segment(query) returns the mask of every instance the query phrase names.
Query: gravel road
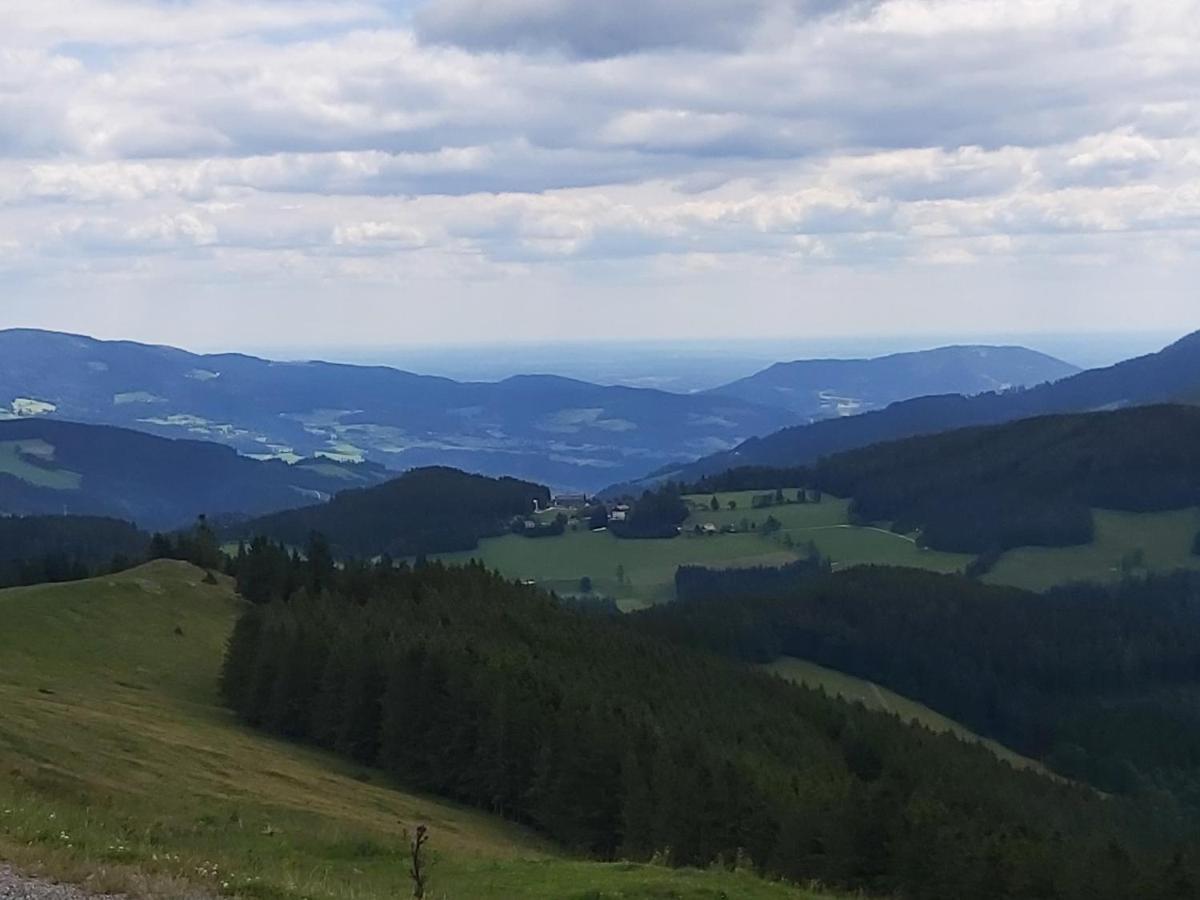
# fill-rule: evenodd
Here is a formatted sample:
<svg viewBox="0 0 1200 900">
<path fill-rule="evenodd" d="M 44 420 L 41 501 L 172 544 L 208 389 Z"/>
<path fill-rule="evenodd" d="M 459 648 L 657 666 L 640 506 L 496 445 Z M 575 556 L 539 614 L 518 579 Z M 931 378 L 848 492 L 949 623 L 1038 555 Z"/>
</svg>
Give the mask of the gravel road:
<svg viewBox="0 0 1200 900">
<path fill-rule="evenodd" d="M 8 867 L 0 864 L 0 900 L 121 900 L 113 895 L 104 895 L 90 894 L 74 886 L 58 884 L 49 881 L 21 876 Z"/>
</svg>

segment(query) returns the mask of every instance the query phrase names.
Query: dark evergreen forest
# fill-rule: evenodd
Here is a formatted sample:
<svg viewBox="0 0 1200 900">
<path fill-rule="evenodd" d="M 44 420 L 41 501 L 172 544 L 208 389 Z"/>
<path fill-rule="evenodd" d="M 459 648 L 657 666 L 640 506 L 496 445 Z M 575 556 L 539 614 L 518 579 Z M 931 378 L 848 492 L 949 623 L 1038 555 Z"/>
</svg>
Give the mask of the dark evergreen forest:
<svg viewBox="0 0 1200 900">
<path fill-rule="evenodd" d="M 315 531 L 325 535 L 338 558 L 390 555 L 401 557 L 474 549 L 481 538 L 503 534 L 510 529 L 513 518 L 533 513 L 535 501 L 545 508 L 550 502 L 550 491 L 545 487 L 511 478 L 491 478 L 442 467 L 430 467 L 411 471 L 381 485 L 338 493 L 329 503 L 281 512 L 229 528 L 226 536 L 248 539 L 262 535 L 293 547 L 303 547 Z"/>
<path fill-rule="evenodd" d="M 864 566 L 831 576 L 794 579 L 788 590 L 762 590 L 757 575 L 748 572 L 737 591 L 738 571 L 720 573 L 721 599 L 679 603 L 636 614 L 645 629 L 667 639 L 756 663 L 792 655 L 873 681 L 918 701 L 1067 775 L 1117 793 L 1149 795 L 1159 791 L 1178 798 L 1200 820 L 1200 574 L 1186 573 L 1130 579 L 1115 587 L 1073 585 L 1038 594 L 909 569 Z"/>
<path fill-rule="evenodd" d="M 668 539 L 678 536 L 680 526 L 687 518 L 690 511 L 682 497 L 679 485 L 668 482 L 656 490 L 643 492 L 640 498 L 632 503 L 626 520 L 622 522 L 609 520 L 607 524 L 610 531 L 618 538 L 635 539 Z"/>
<path fill-rule="evenodd" d="M 105 572 L 119 571 L 145 560 L 150 538 L 130 523 L 111 518 L 79 516 L 35 516 L 31 517 L 0 517 L 0 588 L 84 579 Z"/>
<path fill-rule="evenodd" d="M 861 522 L 888 521 L 900 532 L 919 532 L 925 545 L 946 551 L 993 554 L 1018 546 L 1065 546 L 1089 543 L 1094 537 L 1092 507 L 1139 512 L 1165 511 L 1200 505 L 1200 408 L 1184 406 L 1151 406 L 1101 413 L 1039 417 L 997 426 L 974 428 L 877 445 L 825 458 L 810 467 L 737 469 L 704 480 L 688 489 L 697 492 L 761 489 L 781 485 L 806 485 L 852 500 L 851 515 Z"/>
<path fill-rule="evenodd" d="M 563 607 L 551 596 L 475 567 L 354 565 L 342 570 L 296 558 L 282 591 L 247 609 L 230 642 L 222 679 L 222 694 L 244 721 L 285 737 L 316 744 L 393 773 L 402 783 L 490 810 L 538 829 L 568 847 L 599 858 L 664 859 L 679 865 L 750 863 L 766 874 L 883 894 L 938 900 L 973 898 L 1191 898 L 1200 884 L 1196 852 L 1184 828 L 1161 809 L 1013 769 L 984 750 L 753 672 L 739 663 L 657 637 L 646 620 L 582 614 Z"/>
<path fill-rule="evenodd" d="M 806 558 L 778 567 L 764 566 L 729 569 L 716 569 L 700 566 L 679 566 L 675 578 L 676 599 L 683 602 L 740 600 L 745 597 L 767 597 L 785 595 L 791 592 L 800 579 L 830 573 L 830 561 L 823 559 L 813 546 Z"/>
</svg>

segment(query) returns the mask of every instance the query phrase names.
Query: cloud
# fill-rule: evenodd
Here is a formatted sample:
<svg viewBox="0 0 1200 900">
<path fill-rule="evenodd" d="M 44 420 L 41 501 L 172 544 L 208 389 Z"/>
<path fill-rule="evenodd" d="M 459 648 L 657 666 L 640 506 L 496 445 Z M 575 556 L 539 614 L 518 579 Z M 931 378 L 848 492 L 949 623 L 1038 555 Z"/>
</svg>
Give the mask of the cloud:
<svg viewBox="0 0 1200 900">
<path fill-rule="evenodd" d="M 355 24 L 378 23 L 385 19 L 378 5 L 357 0 L 319 0 L 174 0 L 90 0 L 82 4 L 72 0 L 39 0 L 35 3 L 9 4 L 5 10 L 5 29 L 12 43 L 27 47 L 67 44 L 89 46 L 94 53 L 140 45 L 189 45 L 236 36 L 294 32 L 305 29 L 346 27 Z"/>
<path fill-rule="evenodd" d="M 762 36 L 769 26 L 789 25 L 797 18 L 817 16 L 856 5 L 835 0 L 745 0 L 735 3 L 724 0 L 645 0 L 634 5 L 586 0 L 432 0 L 418 10 L 415 20 L 419 34 L 426 40 L 449 43 L 475 50 L 559 51 L 577 57 L 595 59 L 627 55 L 648 50 L 694 49 L 731 51 L 743 46 L 756 36 Z"/>
<path fill-rule="evenodd" d="M 1118 293 L 1139 272 L 1155 284 L 1163 318 L 1190 319 L 1200 210 L 1200 1 L 1074 0 L 827 0 L 647 0 L 636 5 L 548 0 L 348 0 L 97 0 L 84 6 L 48 0 L 15 7 L 0 38 L 0 284 L 8 298 L 74 295 L 79 303 L 133 304 L 132 296 L 282 298 L 315 308 L 327 289 L 397 323 L 413 313 L 384 303 L 399 290 L 429 299 L 428 329 L 502 329 L 504 307 L 570 334 L 583 322 L 621 334 L 695 327 L 711 333 L 797 321 L 798 286 L 855 299 L 839 306 L 879 327 L 905 327 L 912 315 L 869 297 L 874 289 L 926 310 L 929 322 L 953 321 L 979 295 L 993 298 L 980 315 L 1012 324 L 1033 309 L 1070 308 L 1075 274 L 1107 268 L 1111 278 L 1089 281 L 1112 322 L 1120 322 Z M 744 283 L 764 298 L 761 316 L 729 318 L 716 292 L 741 298 Z M 579 309 L 582 302 L 615 304 L 613 316 L 591 319 Z M 997 302 L 1003 287 L 1042 302 Z M 939 283 L 955 272 L 961 293 L 942 296 Z M 290 315 L 284 328 L 302 329 L 307 319 Z"/>
</svg>

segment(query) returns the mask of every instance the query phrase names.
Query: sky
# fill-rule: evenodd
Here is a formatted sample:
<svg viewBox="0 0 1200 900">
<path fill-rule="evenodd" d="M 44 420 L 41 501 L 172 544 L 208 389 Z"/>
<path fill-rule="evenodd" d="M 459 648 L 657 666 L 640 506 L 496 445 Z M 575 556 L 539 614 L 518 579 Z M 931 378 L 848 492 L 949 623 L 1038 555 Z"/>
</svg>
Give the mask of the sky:
<svg viewBox="0 0 1200 900">
<path fill-rule="evenodd" d="M 0 327 L 42 327 L 200 348 L 649 339 L 720 339 L 871 335 L 1196 330 L 1200 316 L 1200 0 L 293 0 L 0 0 Z"/>
</svg>

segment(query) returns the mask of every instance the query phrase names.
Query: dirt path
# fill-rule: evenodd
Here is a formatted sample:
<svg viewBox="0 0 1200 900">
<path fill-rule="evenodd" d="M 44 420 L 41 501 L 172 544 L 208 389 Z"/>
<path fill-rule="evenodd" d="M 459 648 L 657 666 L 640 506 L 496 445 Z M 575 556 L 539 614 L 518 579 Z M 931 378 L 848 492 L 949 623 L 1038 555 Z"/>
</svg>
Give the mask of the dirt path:
<svg viewBox="0 0 1200 900">
<path fill-rule="evenodd" d="M 10 868 L 0 864 L 0 900 L 121 900 L 113 895 L 91 894 L 77 887 L 52 882 L 46 880 L 21 876 Z"/>
</svg>

